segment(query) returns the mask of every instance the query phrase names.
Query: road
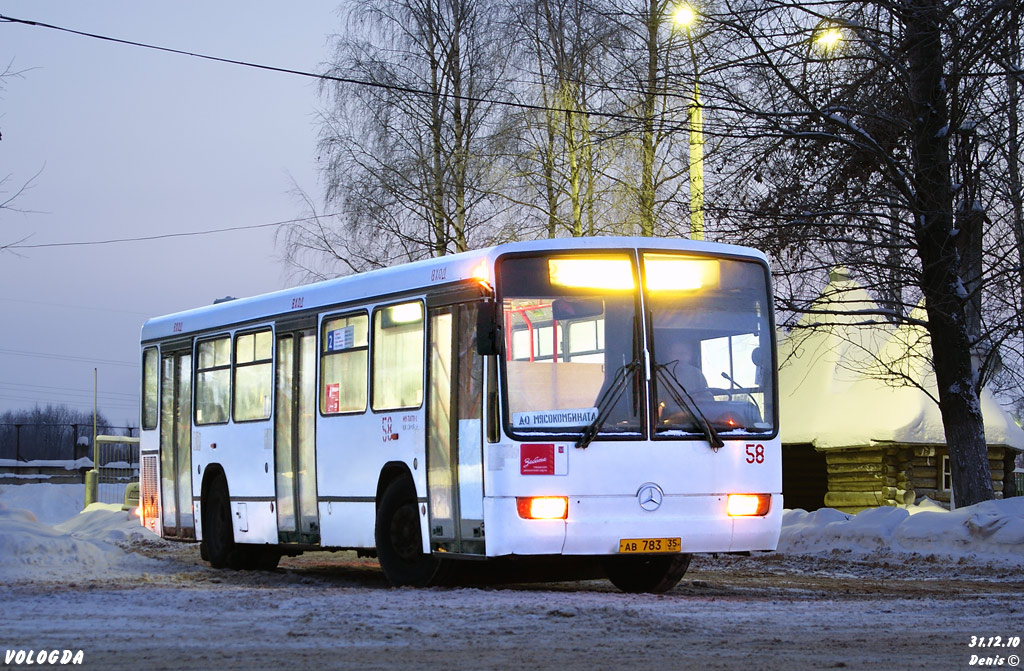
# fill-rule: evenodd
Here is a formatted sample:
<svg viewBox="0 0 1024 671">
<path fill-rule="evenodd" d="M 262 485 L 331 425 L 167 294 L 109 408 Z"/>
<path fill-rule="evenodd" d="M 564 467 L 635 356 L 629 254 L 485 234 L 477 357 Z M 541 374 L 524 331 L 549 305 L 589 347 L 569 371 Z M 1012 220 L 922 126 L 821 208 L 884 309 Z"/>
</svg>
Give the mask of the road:
<svg viewBox="0 0 1024 671">
<path fill-rule="evenodd" d="M 203 669 L 555 669 L 590 671 L 601 669 L 950 669 L 971 668 L 971 656 L 1002 658 L 1004 668 L 1021 647 L 995 650 L 970 646 L 972 637 L 1002 637 L 1003 641 L 1024 635 L 1024 576 L 1006 569 L 917 558 L 879 561 L 777 555 L 696 557 L 681 585 L 663 596 L 621 594 L 604 581 L 482 585 L 421 590 L 388 588 L 374 560 L 356 558 L 352 553 L 315 553 L 285 560 L 275 573 L 213 571 L 200 561 L 195 547 L 150 541 L 136 551 L 164 558 L 158 570 L 129 577 L 68 583 L 34 582 L 0 587 L 0 638 L 7 650 L 82 650 L 83 669 Z"/>
</svg>

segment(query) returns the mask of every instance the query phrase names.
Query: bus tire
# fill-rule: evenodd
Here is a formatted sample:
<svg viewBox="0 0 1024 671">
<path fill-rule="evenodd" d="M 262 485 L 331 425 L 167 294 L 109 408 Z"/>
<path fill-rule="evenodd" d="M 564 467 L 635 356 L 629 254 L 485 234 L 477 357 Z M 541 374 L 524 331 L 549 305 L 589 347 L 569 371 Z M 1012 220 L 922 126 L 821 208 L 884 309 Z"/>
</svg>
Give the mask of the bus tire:
<svg viewBox="0 0 1024 671">
<path fill-rule="evenodd" d="M 207 559 L 213 568 L 239 568 L 239 556 L 233 536 L 233 525 L 230 508 L 230 501 L 226 482 L 223 476 L 217 475 L 204 492 L 202 503 L 202 513 L 203 543 L 205 547 Z"/>
<path fill-rule="evenodd" d="M 375 527 L 375 540 L 379 563 L 390 584 L 396 587 L 402 586 L 425 587 L 437 583 L 441 577 L 441 561 L 431 555 L 423 553 L 419 511 L 413 484 L 405 478 L 390 482 L 385 489 L 378 506 Z"/>
<path fill-rule="evenodd" d="M 235 552 L 241 554 L 239 568 L 247 570 L 272 571 L 276 569 L 283 553 L 274 546 L 258 546 L 236 545 Z"/>
<path fill-rule="evenodd" d="M 676 554 L 674 555 L 654 555 L 623 557 L 611 557 L 605 560 L 604 564 L 606 576 L 613 585 L 624 592 L 631 593 L 663 593 L 675 587 L 683 577 L 690 563 L 691 554 Z"/>
</svg>

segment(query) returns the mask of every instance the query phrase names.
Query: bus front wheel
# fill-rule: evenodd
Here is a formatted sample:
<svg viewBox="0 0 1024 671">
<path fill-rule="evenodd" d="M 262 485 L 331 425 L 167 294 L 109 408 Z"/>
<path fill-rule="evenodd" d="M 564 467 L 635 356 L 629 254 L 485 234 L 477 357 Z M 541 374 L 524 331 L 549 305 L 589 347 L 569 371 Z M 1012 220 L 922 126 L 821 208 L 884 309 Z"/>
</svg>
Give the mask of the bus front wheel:
<svg viewBox="0 0 1024 671">
<path fill-rule="evenodd" d="M 606 575 L 610 582 L 620 590 L 630 593 L 663 593 L 675 587 L 683 577 L 690 563 L 691 554 L 675 554 L 673 555 L 659 555 L 612 557 L 605 560 L 604 566 Z"/>
<path fill-rule="evenodd" d="M 378 507 L 375 528 L 375 540 L 379 562 L 385 575 L 392 586 L 404 586 L 423 587 L 439 583 L 441 575 L 441 560 L 423 552 L 420 519 L 414 486 L 406 480 L 399 479 L 392 482 L 385 489 Z"/>
<path fill-rule="evenodd" d="M 277 546 L 239 544 L 234 541 L 234 531 L 227 483 L 223 476 L 218 475 L 210 482 L 202 501 L 203 538 L 201 542 L 201 555 L 214 568 L 221 568 L 270 571 L 276 568 L 282 555 Z"/>
</svg>

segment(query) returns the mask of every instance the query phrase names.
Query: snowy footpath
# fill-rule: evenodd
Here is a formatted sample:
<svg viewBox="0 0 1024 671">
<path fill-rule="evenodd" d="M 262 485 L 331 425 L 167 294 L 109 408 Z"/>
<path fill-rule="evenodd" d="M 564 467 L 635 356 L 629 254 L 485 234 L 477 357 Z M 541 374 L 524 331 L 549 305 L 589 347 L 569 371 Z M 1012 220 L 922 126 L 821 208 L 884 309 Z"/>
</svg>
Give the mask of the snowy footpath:
<svg viewBox="0 0 1024 671">
<path fill-rule="evenodd" d="M 697 555 L 681 585 L 663 595 L 623 595 L 601 580 L 530 585 L 496 584 L 434 589 L 389 589 L 375 561 L 346 553 L 317 552 L 286 560 L 275 573 L 215 571 L 199 559 L 196 545 L 164 541 L 142 528 L 131 512 L 100 503 L 81 513 L 82 486 L 42 485 L 0 486 L 0 642 L 5 668 L 186 669 L 468 669 L 549 668 L 570 671 L 631 668 L 678 669 L 932 669 L 1011 668 L 1019 665 L 1024 633 L 1024 498 L 994 501 L 950 512 L 928 503 L 908 509 L 881 508 L 850 516 L 831 509 L 786 511 L 779 551 L 750 556 Z"/>
</svg>

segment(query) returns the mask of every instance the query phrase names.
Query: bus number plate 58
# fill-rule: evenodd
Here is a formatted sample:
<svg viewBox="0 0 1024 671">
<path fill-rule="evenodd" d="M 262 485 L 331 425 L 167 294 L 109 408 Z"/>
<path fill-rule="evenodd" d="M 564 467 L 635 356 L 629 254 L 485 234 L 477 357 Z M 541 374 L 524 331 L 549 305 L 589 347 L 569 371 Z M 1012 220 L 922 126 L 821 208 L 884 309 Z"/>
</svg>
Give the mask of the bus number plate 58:
<svg viewBox="0 0 1024 671">
<path fill-rule="evenodd" d="M 641 538 L 639 539 L 624 539 L 620 540 L 619 549 L 619 553 L 677 553 L 681 551 L 681 538 Z"/>
</svg>

